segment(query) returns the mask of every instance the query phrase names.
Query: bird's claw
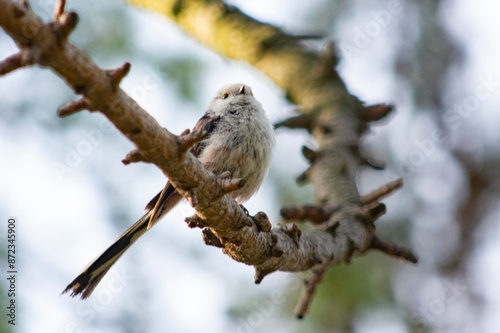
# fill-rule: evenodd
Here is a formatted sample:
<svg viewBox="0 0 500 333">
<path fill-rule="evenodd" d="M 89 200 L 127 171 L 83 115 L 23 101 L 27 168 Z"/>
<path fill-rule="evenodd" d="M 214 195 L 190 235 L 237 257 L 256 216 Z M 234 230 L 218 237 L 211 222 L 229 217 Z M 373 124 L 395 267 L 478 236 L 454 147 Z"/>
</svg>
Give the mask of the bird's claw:
<svg viewBox="0 0 500 333">
<path fill-rule="evenodd" d="M 249 211 L 241 204 L 239 204 L 240 208 L 242 208 L 246 215 L 247 216 L 249 217 L 250 215 L 249 216 Z"/>
</svg>

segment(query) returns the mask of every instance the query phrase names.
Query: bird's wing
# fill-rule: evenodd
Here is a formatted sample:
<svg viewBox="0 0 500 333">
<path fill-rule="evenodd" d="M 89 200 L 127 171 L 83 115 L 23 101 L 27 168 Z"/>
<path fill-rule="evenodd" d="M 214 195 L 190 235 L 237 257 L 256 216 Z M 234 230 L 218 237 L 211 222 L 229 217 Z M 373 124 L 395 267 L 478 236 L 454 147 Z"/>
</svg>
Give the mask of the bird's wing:
<svg viewBox="0 0 500 333">
<path fill-rule="evenodd" d="M 191 148 L 190 152 L 196 157 L 200 156 L 200 155 L 205 148 L 209 140 L 207 140 L 216 128 L 218 123 L 220 120 L 220 116 L 213 116 L 208 112 L 203 116 L 202 116 L 194 127 L 193 132 L 200 130 L 205 130 L 208 134 L 203 140 L 197 143 Z M 177 191 L 175 189 L 168 181 L 163 190 L 159 193 L 147 204 L 146 209 L 152 211 L 148 225 L 148 230 L 162 214 L 163 208 L 167 203 L 170 196 Z"/>
<path fill-rule="evenodd" d="M 193 129 L 193 132 L 200 130 L 204 130 L 208 133 L 206 137 L 201 141 L 197 143 L 192 147 L 190 151 L 195 157 L 199 157 L 204 149 L 208 143 L 208 139 L 215 130 L 221 119 L 220 116 L 216 116 L 212 115 L 208 112 L 202 117 L 201 117 Z"/>
</svg>

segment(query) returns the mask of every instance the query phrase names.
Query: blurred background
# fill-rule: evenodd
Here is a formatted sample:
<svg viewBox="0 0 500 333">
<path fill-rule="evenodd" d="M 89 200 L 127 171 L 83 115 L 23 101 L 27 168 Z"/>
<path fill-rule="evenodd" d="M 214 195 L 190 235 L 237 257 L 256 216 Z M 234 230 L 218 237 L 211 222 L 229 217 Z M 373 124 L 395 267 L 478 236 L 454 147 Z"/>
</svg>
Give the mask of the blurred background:
<svg viewBox="0 0 500 333">
<path fill-rule="evenodd" d="M 5 315 L 7 279 L 0 279 L 0 302 L 3 308 L 0 332 L 365 332 L 496 332 L 500 326 L 500 219 L 500 124 L 499 3 L 493 0 L 404 1 L 278 0 L 233 0 L 228 2 L 258 20 L 274 24 L 292 34 L 324 34 L 327 38 L 309 43 L 312 48 L 322 48 L 328 39 L 334 41 L 341 59 L 338 69 L 351 92 L 366 103 L 393 102 L 397 109 L 386 119 L 374 124 L 362 142 L 366 154 L 388 166 L 384 171 L 360 170 L 357 183 L 362 194 L 398 177 L 404 177 L 405 187 L 385 201 L 389 213 L 376 223 L 382 237 L 413 248 L 421 259 L 416 267 L 372 251 L 349 265 L 331 269 L 321 285 L 307 317 L 299 322 L 292 316 L 303 278 L 300 274 L 274 273 L 257 286 L 253 282 L 253 269 L 230 260 L 217 249 L 203 245 L 199 230 L 190 230 L 182 220 L 193 211 L 187 204 L 178 207 L 121 258 L 86 302 L 59 294 L 78 272 L 143 214 L 143 208 L 167 181 L 155 166 L 143 164 L 125 166 L 119 161 L 134 147 L 100 115 L 83 112 L 62 120 L 55 115 L 58 106 L 77 97 L 49 69 L 27 68 L 0 78 L 0 251 L 5 271 L 7 217 L 17 217 L 18 310 L 16 327 L 7 324 Z M 114 68 L 129 60 L 133 67 L 121 87 L 170 131 L 177 134 L 193 126 L 204 111 L 212 94 L 226 82 L 244 82 L 251 86 L 273 122 L 294 115 L 294 106 L 287 102 L 283 92 L 253 67 L 222 57 L 189 38 L 175 24 L 158 15 L 117 0 L 68 1 L 67 8 L 80 13 L 80 23 L 70 39 L 103 68 Z M 277 148 L 270 174 L 260 192 L 245 205 L 252 214 L 262 209 L 277 224 L 281 204 L 313 202 L 313 187 L 298 187 L 293 180 L 307 167 L 299 146 L 315 143 L 305 132 L 278 130 Z M 33 10 L 47 21 L 52 16 L 54 0 L 32 1 Z M 0 35 L 0 59 L 17 51 L 13 42 L 3 31 Z"/>
</svg>

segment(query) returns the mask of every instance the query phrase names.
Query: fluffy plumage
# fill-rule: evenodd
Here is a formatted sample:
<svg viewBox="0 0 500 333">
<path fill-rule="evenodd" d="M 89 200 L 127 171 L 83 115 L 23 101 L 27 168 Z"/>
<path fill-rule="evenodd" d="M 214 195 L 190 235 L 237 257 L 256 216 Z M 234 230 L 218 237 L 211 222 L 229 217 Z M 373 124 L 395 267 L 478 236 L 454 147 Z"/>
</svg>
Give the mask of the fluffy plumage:
<svg viewBox="0 0 500 333">
<path fill-rule="evenodd" d="M 260 103 L 254 98 L 251 88 L 243 84 L 235 83 L 226 85 L 219 90 L 211 100 L 207 111 L 195 126 L 194 131 L 202 128 L 208 132 L 207 136 L 190 150 L 208 170 L 218 175 L 229 170 L 232 178 L 241 178 L 246 180 L 245 185 L 240 189 L 229 194 L 240 203 L 249 199 L 260 187 L 268 171 L 270 164 L 275 141 L 272 127 Z M 66 288 L 63 293 L 71 291 L 71 296 L 80 295 L 84 299 L 90 296 L 96 286 L 111 267 L 128 248 L 144 233 L 183 199 L 168 181 L 163 190 L 150 201 L 146 207 L 148 212 L 125 232 L 105 251 L 86 267 L 82 271 Z"/>
</svg>

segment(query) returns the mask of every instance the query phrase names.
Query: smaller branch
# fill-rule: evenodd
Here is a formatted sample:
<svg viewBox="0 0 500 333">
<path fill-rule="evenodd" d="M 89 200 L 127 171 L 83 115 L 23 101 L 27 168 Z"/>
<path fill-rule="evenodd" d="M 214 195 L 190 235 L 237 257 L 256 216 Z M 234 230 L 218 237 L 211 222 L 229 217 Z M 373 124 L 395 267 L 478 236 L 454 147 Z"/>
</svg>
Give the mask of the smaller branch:
<svg viewBox="0 0 500 333">
<path fill-rule="evenodd" d="M 323 69 L 324 73 L 326 74 L 338 65 L 339 58 L 335 51 L 335 47 L 333 42 L 329 41 L 326 45 L 325 49 L 321 52 L 321 62 Z"/>
<path fill-rule="evenodd" d="M 329 219 L 329 220 L 322 224 L 318 226 L 318 229 L 327 231 L 334 236 L 336 235 L 336 231 L 340 224 L 339 220 L 335 219 Z"/>
<path fill-rule="evenodd" d="M 308 173 L 310 169 L 309 167 L 308 169 L 301 174 L 296 178 L 296 182 L 299 186 L 303 186 L 304 185 L 309 181 L 308 177 Z"/>
<path fill-rule="evenodd" d="M 66 1 L 64 0 L 58 0 L 55 7 L 53 17 L 54 21 L 58 21 L 62 14 L 64 13 Z"/>
<path fill-rule="evenodd" d="M 315 271 L 311 271 L 308 277 L 304 281 L 304 285 L 300 295 L 298 303 L 295 309 L 295 315 L 297 319 L 303 319 L 309 308 L 316 291 L 318 285 L 321 281 L 325 272 L 324 270 L 317 270 Z"/>
<path fill-rule="evenodd" d="M 206 245 L 212 246 L 220 248 L 224 248 L 225 247 L 221 240 L 213 233 L 211 229 L 207 228 L 204 228 L 202 232 L 202 236 L 203 240 Z"/>
<path fill-rule="evenodd" d="M 124 165 L 128 165 L 132 163 L 142 162 L 146 162 L 145 158 L 141 152 L 137 149 L 135 149 L 128 153 L 124 159 L 123 158 L 122 162 Z"/>
<path fill-rule="evenodd" d="M 403 180 L 404 179 L 400 178 L 396 180 L 388 183 L 373 191 L 366 195 L 360 197 L 360 203 L 363 204 L 368 204 L 379 200 L 395 191 L 403 186 Z"/>
<path fill-rule="evenodd" d="M 27 0 L 20 0 L 19 4 L 28 10 L 31 10 L 31 6 L 29 4 Z"/>
<path fill-rule="evenodd" d="M 313 115 L 310 113 L 304 113 L 293 117 L 291 117 L 280 122 L 273 124 L 276 129 L 281 127 L 285 127 L 289 128 L 294 129 L 300 128 L 309 130 L 312 128 L 313 120 Z"/>
<path fill-rule="evenodd" d="M 188 128 L 184 130 L 180 135 L 181 136 L 183 136 L 188 134 L 192 131 Z M 164 129 L 167 130 L 167 128 Z"/>
<path fill-rule="evenodd" d="M 320 223 L 324 222 L 329 219 L 332 214 L 337 211 L 341 208 L 340 206 L 330 207 L 321 207 L 313 205 L 301 205 L 297 206 L 285 206 L 281 208 L 280 213 L 282 217 L 286 220 L 306 220 L 315 223 Z"/>
<path fill-rule="evenodd" d="M 57 21 L 51 23 L 54 30 L 54 34 L 57 39 L 59 45 L 61 45 L 68 40 L 69 36 L 75 28 L 78 22 L 78 17 L 77 13 L 73 12 L 68 12 L 62 14 Z"/>
<path fill-rule="evenodd" d="M 254 216 L 252 218 L 260 231 L 267 233 L 271 232 L 272 226 L 272 225 L 266 213 L 262 212 L 259 212 Z"/>
<path fill-rule="evenodd" d="M 90 110 L 92 111 L 93 109 L 90 102 L 87 98 L 83 97 L 76 101 L 72 101 L 65 104 L 58 108 L 57 115 L 62 118 L 73 114 L 83 110 Z"/>
<path fill-rule="evenodd" d="M 370 223 L 372 224 L 382 216 L 386 213 L 386 206 L 382 203 L 376 201 L 361 207 L 360 210 L 359 218 L 365 222 L 366 223 Z"/>
<path fill-rule="evenodd" d="M 177 142 L 179 146 L 180 151 L 183 153 L 187 152 L 189 149 L 197 143 L 204 139 L 208 134 L 209 133 L 205 130 L 199 130 L 191 132 L 185 130 L 181 135 L 177 137 Z"/>
<path fill-rule="evenodd" d="M 260 284 L 264 278 L 266 276 L 274 272 L 276 270 L 265 270 L 257 267 L 255 268 L 254 283 L 256 284 Z"/>
<path fill-rule="evenodd" d="M 285 232 L 293 241 L 297 247 L 299 246 L 300 242 L 300 238 L 302 234 L 302 232 L 295 223 L 289 223 L 291 224 L 281 225 L 278 227 Z"/>
<path fill-rule="evenodd" d="M 228 193 L 233 192 L 240 189 L 246 184 L 246 180 L 244 179 L 238 178 L 236 179 L 220 179 L 220 184 L 221 194 L 224 195 Z"/>
<path fill-rule="evenodd" d="M 205 220 L 204 220 L 197 215 L 196 214 L 188 218 L 187 216 L 185 219 L 186 224 L 187 223 L 189 228 L 204 228 L 208 226 L 208 225 Z"/>
<path fill-rule="evenodd" d="M 379 104 L 375 105 L 367 106 L 365 108 L 364 119 L 366 122 L 375 121 L 379 120 L 385 117 L 393 110 L 394 110 L 394 105 L 390 104 Z"/>
<path fill-rule="evenodd" d="M 393 256 L 397 258 L 402 259 L 415 264 L 418 262 L 418 258 L 411 250 L 404 247 L 393 244 L 382 240 L 376 236 L 374 236 L 370 248 L 379 250 L 389 255 Z"/>
<path fill-rule="evenodd" d="M 123 65 L 115 69 L 111 70 L 106 70 L 106 73 L 110 76 L 114 90 L 118 88 L 120 83 L 125 76 L 129 73 L 131 66 L 130 62 L 125 62 Z"/>
<path fill-rule="evenodd" d="M 306 146 L 302 146 L 302 153 L 307 160 L 312 164 L 318 155 L 318 152 Z"/>
<path fill-rule="evenodd" d="M 0 76 L 4 75 L 17 69 L 35 64 L 33 60 L 29 55 L 24 52 L 20 51 L 20 52 L 14 54 L 6 58 L 0 62 Z"/>
</svg>

